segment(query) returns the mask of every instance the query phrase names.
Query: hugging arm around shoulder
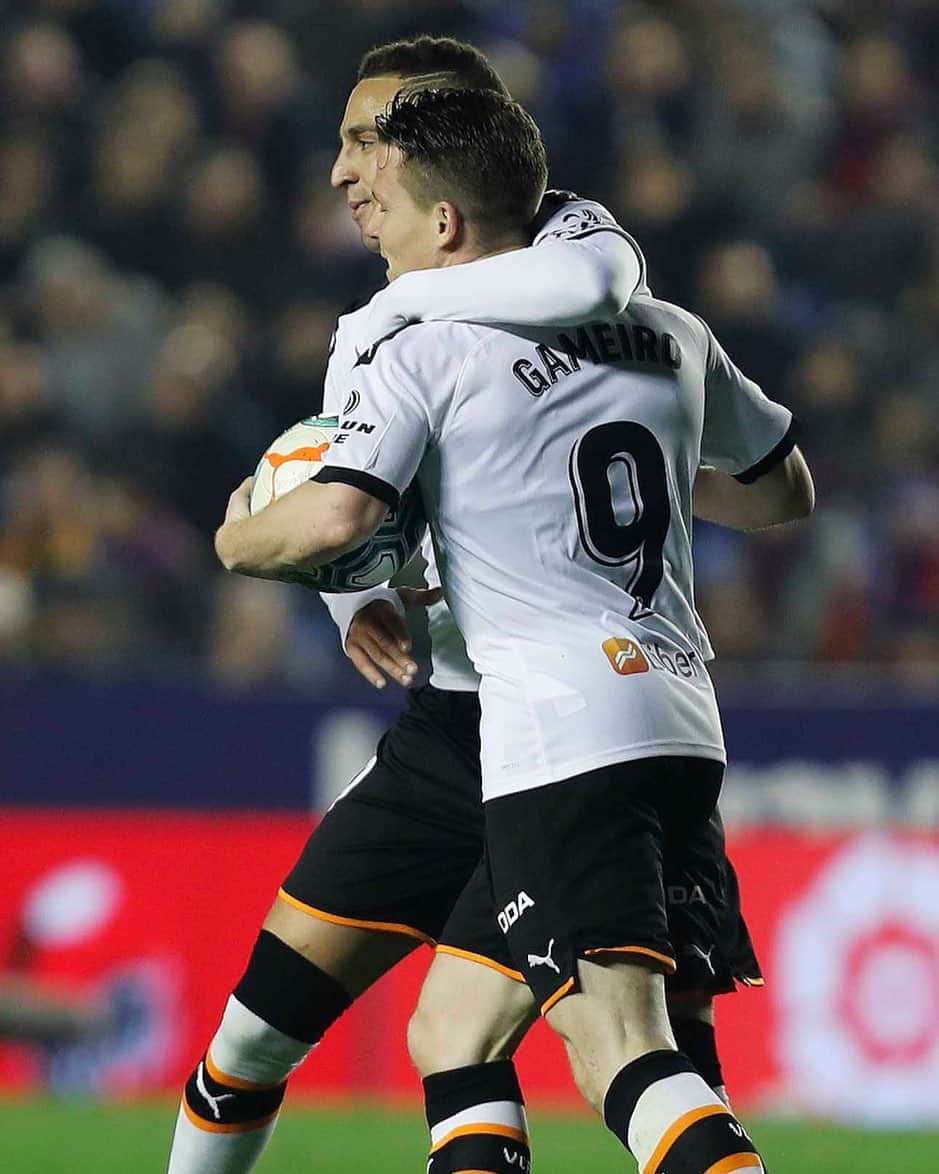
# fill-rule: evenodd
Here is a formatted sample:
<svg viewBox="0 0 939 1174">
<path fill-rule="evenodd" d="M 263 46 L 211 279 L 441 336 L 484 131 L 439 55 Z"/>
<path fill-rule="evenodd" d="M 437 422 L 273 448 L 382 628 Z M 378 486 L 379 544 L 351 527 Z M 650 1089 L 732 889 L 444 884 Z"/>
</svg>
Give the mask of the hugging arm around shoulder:
<svg viewBox="0 0 939 1174">
<path fill-rule="evenodd" d="M 374 341 L 410 321 L 467 321 L 483 325 L 508 324 L 523 326 L 572 326 L 621 313 L 643 279 L 643 262 L 632 239 L 614 224 L 601 226 L 582 239 L 568 239 L 548 233 L 540 243 L 460 265 L 406 273 L 372 298 L 370 334 Z"/>
</svg>

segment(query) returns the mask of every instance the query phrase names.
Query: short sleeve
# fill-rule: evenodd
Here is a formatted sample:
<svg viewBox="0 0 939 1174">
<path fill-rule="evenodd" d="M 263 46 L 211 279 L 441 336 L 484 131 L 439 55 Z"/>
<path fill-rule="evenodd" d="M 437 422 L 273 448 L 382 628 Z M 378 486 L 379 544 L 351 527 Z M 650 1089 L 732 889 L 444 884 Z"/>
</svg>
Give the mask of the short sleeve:
<svg viewBox="0 0 939 1174">
<path fill-rule="evenodd" d="M 795 429 L 793 415 L 786 407 L 769 399 L 756 383 L 746 377 L 730 359 L 709 328 L 702 323 L 706 332 L 705 409 L 701 459 L 704 464 L 712 465 L 746 483 L 755 480 L 785 458 L 795 445 Z"/>
<path fill-rule="evenodd" d="M 441 400 L 439 395 L 432 396 L 422 389 L 431 382 L 421 377 L 419 333 L 429 328 L 416 325 L 374 347 L 363 357 L 346 378 L 337 434 L 331 443 L 316 479 L 321 482 L 343 482 L 357 487 L 392 506 L 396 505 L 400 494 L 412 482 L 435 431 L 436 401 Z"/>
</svg>

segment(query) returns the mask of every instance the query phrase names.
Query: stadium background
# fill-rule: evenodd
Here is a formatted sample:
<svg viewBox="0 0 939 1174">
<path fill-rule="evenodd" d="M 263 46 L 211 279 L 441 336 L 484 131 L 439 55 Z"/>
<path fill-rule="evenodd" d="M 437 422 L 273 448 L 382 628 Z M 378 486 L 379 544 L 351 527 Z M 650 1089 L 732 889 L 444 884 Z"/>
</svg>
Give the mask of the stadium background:
<svg viewBox="0 0 939 1174">
<path fill-rule="evenodd" d="M 725 796 L 733 847 L 770 985 L 723 1002 L 720 1024 L 732 1092 L 744 1112 L 796 1119 L 789 1127 L 764 1126 L 773 1170 L 932 1170 L 939 1141 L 927 1133 L 889 1134 L 889 1160 L 871 1137 L 799 1123 L 808 1118 L 884 1128 L 939 1128 L 939 141 L 939 4 L 931 0 L 678 0 L 662 3 L 347 0 L 341 7 L 311 0 L 0 0 L 0 820 L 0 1002 L 28 994 L 88 1007 L 104 1026 L 86 1040 L 40 1047 L 0 1045 L 0 1114 L 18 1138 L 15 1172 L 104 1170 L 99 1131 L 139 1149 L 138 1167 L 160 1169 L 172 1115 L 169 1099 L 206 1038 L 276 884 L 318 810 L 361 763 L 400 699 L 374 694 L 355 677 L 317 600 L 300 591 L 222 576 L 210 544 L 228 495 L 273 433 L 316 408 L 335 312 L 382 279 L 327 181 L 337 126 L 360 53 L 379 41 L 429 30 L 477 42 L 544 127 L 554 184 L 604 200 L 645 247 L 654 290 L 705 315 L 740 366 L 799 414 L 820 500 L 811 523 L 751 537 L 700 525 L 696 532 L 698 599 L 714 640 L 733 763 Z M 421 1147 L 415 1090 L 400 1038 L 426 956 L 375 990 L 306 1067 L 269 1169 L 344 1169 L 356 1142 L 386 1155 L 380 1169 L 418 1169 Z M 542 1171 L 575 1169 L 602 1131 L 552 1110 L 540 1117 Z M 526 1045 L 521 1066 L 537 1104 L 574 1104 L 558 1055 L 543 1032 Z M 409 1104 L 406 1118 L 339 1114 L 374 1101 Z M 339 1140 L 335 1165 L 315 1161 L 330 1126 Z M 337 1106 L 324 1118 L 305 1117 L 303 1099 Z M 590 1164 L 624 1166 L 608 1146 Z"/>
</svg>

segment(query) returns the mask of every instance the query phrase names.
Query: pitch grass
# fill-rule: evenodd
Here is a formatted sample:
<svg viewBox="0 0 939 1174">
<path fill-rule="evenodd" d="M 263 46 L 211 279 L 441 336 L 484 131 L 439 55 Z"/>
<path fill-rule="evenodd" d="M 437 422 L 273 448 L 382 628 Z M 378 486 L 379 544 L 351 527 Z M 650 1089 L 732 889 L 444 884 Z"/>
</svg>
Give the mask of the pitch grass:
<svg viewBox="0 0 939 1174">
<path fill-rule="evenodd" d="M 43 1101 L 0 1101 L 0 1171 L 11 1174 L 164 1174 L 175 1109 L 169 1103 L 117 1106 Z M 419 1174 L 425 1169 L 424 1131 L 417 1112 L 392 1112 L 374 1108 L 309 1110 L 296 1105 L 287 1109 L 257 1174 Z M 939 1167 L 939 1133 L 867 1133 L 826 1126 L 751 1122 L 753 1135 L 763 1149 L 772 1174 L 935 1174 Z M 534 1169 L 539 1174 L 635 1174 L 631 1160 L 590 1116 L 567 1116 L 543 1111 L 531 1113 L 536 1147 Z"/>
</svg>

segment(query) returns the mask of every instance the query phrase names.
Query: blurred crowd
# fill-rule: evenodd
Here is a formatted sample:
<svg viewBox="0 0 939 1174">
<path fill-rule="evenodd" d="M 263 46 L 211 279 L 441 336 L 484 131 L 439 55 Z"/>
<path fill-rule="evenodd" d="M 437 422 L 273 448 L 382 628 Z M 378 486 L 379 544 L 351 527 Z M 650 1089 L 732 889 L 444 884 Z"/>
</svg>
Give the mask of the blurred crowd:
<svg viewBox="0 0 939 1174">
<path fill-rule="evenodd" d="M 84 670 L 205 672 L 221 682 L 320 681 L 346 671 L 320 601 L 300 590 L 224 577 L 210 547 L 229 495 L 276 431 L 319 408 L 325 359 L 336 312 L 383 280 L 328 181 L 338 122 L 361 54 L 375 43 L 423 32 L 458 35 L 480 45 L 543 127 L 552 162 L 552 184 L 602 199 L 645 247 L 654 291 L 704 315 L 741 367 L 801 417 L 804 449 L 817 476 L 819 507 L 811 523 L 747 537 L 704 525 L 695 532 L 699 604 L 725 665 L 809 676 L 826 665 L 928 687 L 939 675 L 939 0 L 674 0 L 644 4 L 598 0 L 347 0 L 341 7 L 314 0 L 0 0 L 0 587 L 0 660 Z"/>
</svg>

